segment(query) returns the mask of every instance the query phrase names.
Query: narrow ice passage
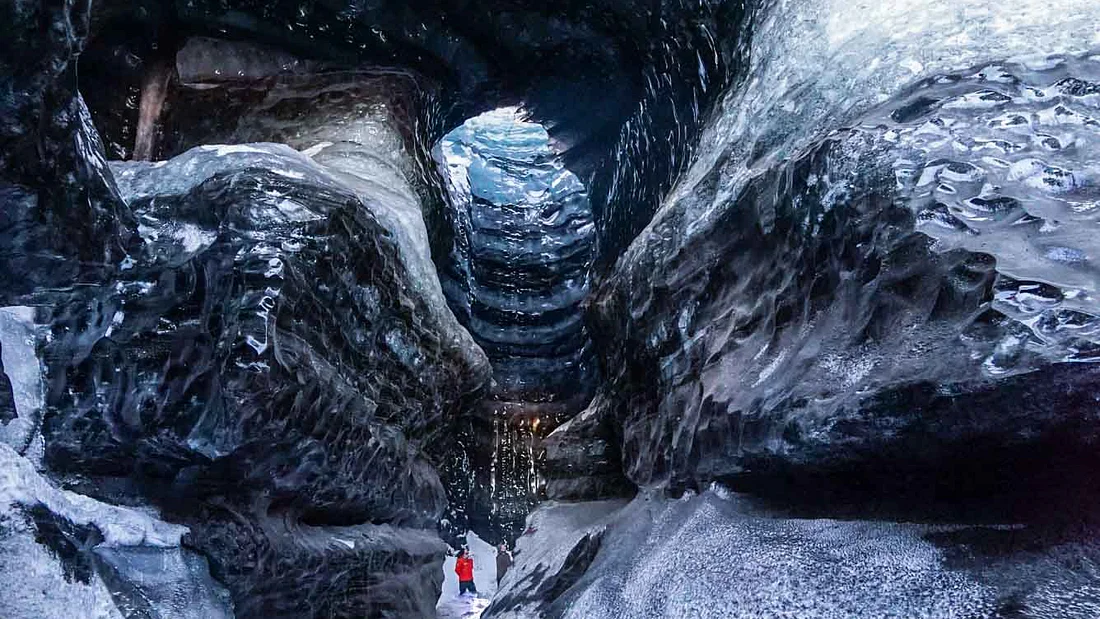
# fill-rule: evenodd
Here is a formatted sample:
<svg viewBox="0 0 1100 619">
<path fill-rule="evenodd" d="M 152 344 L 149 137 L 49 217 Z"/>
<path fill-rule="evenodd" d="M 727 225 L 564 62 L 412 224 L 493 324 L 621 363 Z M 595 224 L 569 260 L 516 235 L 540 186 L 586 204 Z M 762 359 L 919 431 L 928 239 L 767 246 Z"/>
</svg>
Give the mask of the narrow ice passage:
<svg viewBox="0 0 1100 619">
<path fill-rule="evenodd" d="M 0 8 L 0 619 L 685 619 L 1097 619 L 1100 615 L 1100 23 L 1098 0 L 560 0 L 556 2 L 395 0 L 229 0 L 60 2 L 12 0 Z M 470 546 L 479 596 L 457 596 L 454 549 Z M 497 543 L 514 544 L 514 562 L 498 587 L 494 573 Z"/>
</svg>

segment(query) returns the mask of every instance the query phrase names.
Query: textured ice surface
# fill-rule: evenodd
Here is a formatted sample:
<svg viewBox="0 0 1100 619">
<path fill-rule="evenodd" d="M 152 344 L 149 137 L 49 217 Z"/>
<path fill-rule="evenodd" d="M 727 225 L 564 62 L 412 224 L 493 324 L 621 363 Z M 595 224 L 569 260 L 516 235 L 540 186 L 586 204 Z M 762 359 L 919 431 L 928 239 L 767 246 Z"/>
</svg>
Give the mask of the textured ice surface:
<svg viewBox="0 0 1100 619">
<path fill-rule="evenodd" d="M 452 306 L 493 360 L 496 393 L 514 399 L 574 396 L 594 380 L 588 338 L 581 317 L 580 304 L 587 294 L 594 239 L 594 227 L 587 192 L 578 177 L 568 170 L 551 148 L 546 128 L 525 120 L 516 108 L 501 108 L 470 119 L 443 137 L 435 153 L 444 169 L 455 220 L 455 242 L 444 284 Z"/>
<path fill-rule="evenodd" d="M 162 619 L 231 619 L 234 615 L 228 591 L 210 576 L 206 559 L 190 550 L 181 547 L 164 549 L 144 546 L 118 547 L 96 546 L 93 550 L 99 575 L 114 596 L 117 607 L 127 616 L 147 616 Z"/>
<path fill-rule="evenodd" d="M 431 259 L 427 233 L 418 199 L 401 164 L 403 152 L 389 153 L 398 138 L 388 134 L 365 144 L 343 142 L 338 144 L 322 143 L 304 155 L 282 144 L 218 145 L 197 147 L 171 160 L 154 164 L 135 162 L 111 162 L 121 194 L 129 201 L 143 201 L 154 195 L 159 199 L 183 195 L 209 178 L 246 166 L 264 169 L 290 180 L 330 187 L 346 187 L 357 194 L 363 204 L 389 231 L 401 249 L 399 258 L 410 273 L 409 284 L 426 303 L 428 318 L 442 325 L 441 333 L 451 337 L 446 346 L 470 352 L 472 365 L 483 364 L 476 347 L 448 309 Z M 216 239 L 216 231 L 185 223 L 158 220 L 154 208 L 139 217 L 139 230 L 148 241 L 171 240 L 187 257 L 210 245 Z M 292 222 L 315 220 L 319 217 L 292 199 L 272 200 L 275 209 L 268 211 L 272 217 Z M 163 243 L 157 246 L 163 252 Z"/>
<path fill-rule="evenodd" d="M 454 339 L 448 345 L 465 350 L 479 351 L 467 330 L 460 326 L 447 304 L 435 265 L 432 261 L 428 234 L 420 201 L 409 177 L 408 165 L 401 165 L 409 158 L 400 147 L 400 137 L 390 130 L 365 144 L 348 142 L 332 144 L 323 143 L 308 151 L 311 157 L 357 194 L 365 206 L 391 234 L 401 249 L 400 258 L 410 273 L 409 283 L 426 302 L 426 310 L 431 319 L 446 327 L 441 331 Z M 481 359 L 471 358 L 471 364 L 484 363 Z"/>
<path fill-rule="evenodd" d="M 546 496 L 553 500 L 590 500 L 634 495 L 634 488 L 623 475 L 621 441 L 616 432 L 609 401 L 604 395 L 599 394 L 590 402 L 588 407 L 554 430 L 543 442 L 545 456 Z"/>
<path fill-rule="evenodd" d="M 454 221 L 454 241 L 441 273 L 448 302 L 492 361 L 494 384 L 489 399 L 475 410 L 476 417 L 460 434 L 473 474 L 468 488 L 451 494 L 453 516 L 460 529 L 475 528 L 494 541 L 517 536 L 542 484 L 538 440 L 584 405 L 593 390 L 597 372 L 581 306 L 589 291 L 589 271 L 594 255 L 595 234 L 589 196 L 577 175 L 567 169 L 551 145 L 547 130 L 515 108 L 503 108 L 475 116 L 445 135 L 433 152 L 443 170 Z"/>
<path fill-rule="evenodd" d="M 41 420 L 44 390 L 43 383 L 43 373 L 37 350 L 37 326 L 34 321 L 34 308 L 17 306 L 0 309 L 0 344 L 2 348 L 4 372 L 8 377 L 12 386 L 17 417 L 6 424 L 0 426 L 0 441 L 24 454 L 37 437 Z"/>
<path fill-rule="evenodd" d="M 710 492 L 676 502 L 641 498 L 624 510 L 581 585 L 582 591 L 568 606 L 565 618 L 634 619 L 665 617 L 797 617 L 804 619 L 879 618 L 888 619 L 961 619 L 990 615 L 989 595 L 985 588 L 964 575 L 945 570 L 941 551 L 921 538 L 921 527 L 888 523 L 770 519 L 743 512 L 732 499 Z"/>
<path fill-rule="evenodd" d="M 131 204 L 155 196 L 164 198 L 183 195 L 206 180 L 220 173 L 245 166 L 261 169 L 295 180 L 303 180 L 329 185 L 335 184 L 325 170 L 292 148 L 282 144 L 262 143 L 258 144 L 208 145 L 190 150 L 171 160 L 153 163 L 145 162 L 115 161 L 109 163 L 121 195 Z"/>
<path fill-rule="evenodd" d="M 520 539 L 515 578 L 510 575 L 485 617 L 559 616 L 580 619 L 735 618 L 860 619 L 990 619 L 1009 616 L 1074 619 L 1093 617 L 1100 601 L 1097 569 L 1100 549 L 1086 534 L 1083 541 L 1048 544 L 1026 527 L 1011 525 L 985 526 L 927 525 L 865 520 L 801 519 L 759 508 L 747 497 L 715 487 L 699 495 L 690 492 L 677 501 L 643 493 L 630 503 L 546 503 L 529 519 L 531 534 Z"/>
<path fill-rule="evenodd" d="M 179 545 L 181 536 L 187 531 L 186 527 L 163 522 L 147 514 L 135 510 L 109 505 L 79 494 L 57 489 L 35 470 L 31 462 L 18 454 L 6 445 L 0 445 L 0 504 L 9 510 L 14 505 L 31 506 L 41 504 L 54 514 L 75 525 L 95 527 L 103 536 L 103 544 L 110 546 L 132 546 L 171 547 Z"/>
<path fill-rule="evenodd" d="M 1059 55 L 1084 55 L 1100 45 L 1100 36 L 1091 25 L 1100 13 L 1096 4 L 1086 0 L 1028 1 L 1007 4 L 982 0 L 909 0 L 888 3 L 836 0 L 778 0 L 756 10 L 752 18 L 749 62 L 743 82 L 731 88 L 701 138 L 699 155 L 655 217 L 649 235 L 660 230 L 654 225 L 668 217 L 684 218 L 684 232 L 690 234 L 706 226 L 743 189 L 748 179 L 792 156 L 832 130 L 856 123 L 859 116 L 921 79 L 980 67 L 981 63 L 1012 61 L 1037 69 L 1060 65 Z M 653 248 L 640 241 L 622 261 L 647 260 L 642 254 Z M 1085 148 L 1064 154 L 1087 162 L 1096 162 L 1096 154 Z M 984 120 L 969 118 L 954 131 L 983 130 Z M 1053 104 L 1046 106 L 1047 123 L 1060 123 Z M 981 101 L 963 107 L 982 110 Z M 1073 104 L 1095 107 L 1087 100 Z"/>
<path fill-rule="evenodd" d="M 479 619 L 490 603 L 489 599 L 479 596 L 468 595 L 455 597 L 445 600 L 441 600 L 436 609 L 436 619 Z"/>
<path fill-rule="evenodd" d="M 416 196 L 386 145 L 341 142 L 310 149 L 308 156 L 282 144 L 236 144 L 199 146 L 169 161 L 152 164 L 116 163 L 120 189 L 133 209 L 148 247 L 117 286 L 119 306 L 90 306 L 100 337 L 91 354 L 74 361 L 89 370 L 67 373 L 75 379 L 105 375 L 98 383 L 64 390 L 65 405 L 49 429 L 51 466 L 71 472 L 103 474 L 93 485 L 138 493 L 137 500 L 161 503 L 126 476 L 148 464 L 190 497 L 185 501 L 165 500 L 233 594 L 237 612 L 244 616 L 352 614 L 430 615 L 437 599 L 445 546 L 433 529 L 445 505 L 444 487 L 428 457 L 467 391 L 477 392 L 489 377 L 485 356 L 449 311 L 434 276 Z M 119 399 L 90 397 L 106 393 L 127 394 Z"/>
<path fill-rule="evenodd" d="M 721 190 L 708 201 L 696 201 L 689 207 L 700 224 L 744 184 L 748 177 L 805 147 L 808 142 L 853 121 L 861 113 L 891 97 L 918 79 L 973 67 L 981 63 L 1021 58 L 1041 67 L 1051 54 L 1084 54 L 1100 45 L 1100 36 L 1092 26 L 1100 9 L 1089 0 L 1025 0 L 1011 5 L 987 0 L 904 0 L 889 3 L 837 0 L 778 0 L 759 7 L 752 16 L 749 62 L 743 83 L 735 85 L 724 98 L 714 121 L 703 132 L 698 158 L 665 204 L 685 206 L 679 198 L 692 193 L 705 174 L 722 166 Z"/>
<path fill-rule="evenodd" d="M 1095 362 L 1100 341 L 1097 194 L 1098 99 L 1095 19 L 1100 11 L 1092 2 L 995 2 L 851 3 L 812 0 L 768 3 L 754 12 L 745 75 L 730 90 L 701 140 L 699 155 L 649 226 L 621 258 L 590 305 L 606 329 L 594 329 L 605 355 L 628 475 L 640 484 L 711 480 L 801 468 L 803 472 L 878 462 L 862 470 L 889 482 L 891 466 L 920 470 L 937 483 L 969 466 L 986 479 L 1042 469 L 1017 458 L 1031 447 L 1030 457 L 1093 452 L 1100 429 L 1087 411 L 1100 392 Z M 894 489 L 922 491 L 928 484 L 898 483 Z"/>
<path fill-rule="evenodd" d="M 0 443 L 0 575 L 6 583 L 0 602 L 0 615 L 13 618 L 54 617 L 92 618 L 141 616 L 162 619 L 223 618 L 233 616 L 227 592 L 211 578 L 205 560 L 179 546 L 187 527 L 167 523 L 139 510 L 110 505 L 73 492 L 58 489 L 35 469 L 32 462 Z"/>
<path fill-rule="evenodd" d="M 0 598 L 0 615 L 8 619 L 50 619 L 60 617 L 71 617 L 75 619 L 121 619 L 125 616 L 117 608 L 107 587 L 98 577 L 86 583 L 69 578 L 60 562 L 47 548 L 34 539 L 34 530 L 27 523 L 13 522 L 6 514 L 0 514 L 0 574 L 5 580 L 4 593 Z"/>
<path fill-rule="evenodd" d="M 571 586 L 588 566 L 584 565 L 570 577 L 570 560 L 584 541 L 601 536 L 620 510 L 629 503 L 625 500 L 607 500 L 581 503 L 551 502 L 542 504 L 527 518 L 527 530 L 516 542 L 514 555 L 515 563 L 508 572 L 486 616 L 522 619 L 541 615 L 558 596 Z"/>
<path fill-rule="evenodd" d="M 102 145 L 89 111 L 77 89 L 76 63 L 89 29 L 91 5 L 60 5 L 47 9 L 25 0 L 5 3 L 3 24 L 4 34 L 0 62 L 0 89 L 9 94 L 0 103 L 0 200 L 3 204 L 4 222 L 0 237 L 0 306 L 31 305 L 44 301 L 32 299 L 79 283 L 98 284 L 107 279 L 123 259 L 133 231 L 127 212 L 115 192 L 103 155 Z M 42 37 L 43 27 L 55 32 L 56 37 Z"/>
<path fill-rule="evenodd" d="M 304 73 L 316 68 L 314 63 L 301 60 L 290 54 L 268 47 L 253 44 L 203 37 L 189 37 L 176 53 L 175 63 L 179 80 L 184 83 L 197 82 L 247 81 L 260 79 L 286 73 Z"/>
</svg>

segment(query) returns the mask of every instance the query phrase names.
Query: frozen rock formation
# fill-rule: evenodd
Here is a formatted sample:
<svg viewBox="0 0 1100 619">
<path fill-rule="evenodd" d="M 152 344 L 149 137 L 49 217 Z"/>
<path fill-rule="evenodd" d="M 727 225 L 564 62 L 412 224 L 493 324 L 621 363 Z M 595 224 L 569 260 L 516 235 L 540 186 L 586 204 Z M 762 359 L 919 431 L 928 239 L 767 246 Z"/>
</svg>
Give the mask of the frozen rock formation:
<svg viewBox="0 0 1100 619">
<path fill-rule="evenodd" d="M 121 494 L 149 499 L 192 527 L 191 542 L 211 559 L 214 573 L 231 588 L 239 616 L 281 616 L 321 614 L 424 614 L 433 607 L 443 546 L 432 531 L 446 501 L 442 485 L 424 452 L 467 389 L 475 390 L 487 377 L 484 357 L 446 309 L 438 286 L 416 285 L 410 263 L 424 268 L 427 252 L 424 229 L 387 232 L 379 221 L 396 222 L 381 204 L 397 186 L 343 185 L 324 167 L 284 145 L 201 146 L 168 162 L 114 164 L 120 189 L 135 214 L 147 249 L 118 285 L 117 305 L 68 307 L 51 318 L 54 325 L 90 322 L 101 330 L 89 349 L 67 369 L 56 368 L 51 400 L 57 412 L 47 423 L 47 460 L 54 470 L 93 478 L 86 491 L 116 488 Z M 87 321 L 105 311 L 111 319 Z"/>
</svg>

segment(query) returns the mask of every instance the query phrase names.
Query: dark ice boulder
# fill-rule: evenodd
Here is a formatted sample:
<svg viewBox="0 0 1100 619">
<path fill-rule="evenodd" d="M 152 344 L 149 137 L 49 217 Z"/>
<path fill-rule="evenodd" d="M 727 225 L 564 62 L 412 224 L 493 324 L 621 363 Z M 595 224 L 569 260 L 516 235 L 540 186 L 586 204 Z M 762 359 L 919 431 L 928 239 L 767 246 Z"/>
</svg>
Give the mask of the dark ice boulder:
<svg viewBox="0 0 1100 619">
<path fill-rule="evenodd" d="M 118 267 L 135 238 L 129 216 L 111 181 L 101 144 L 83 100 L 76 88 L 76 58 L 87 34 L 90 6 L 64 3 L 54 6 L 31 0 L 17 0 L 0 6 L 0 122 L 0 265 L 0 306 L 10 305 L 35 293 L 76 284 L 97 284 Z"/>
<path fill-rule="evenodd" d="M 422 615 L 433 607 L 444 547 L 433 531 L 447 499 L 427 454 L 467 393 L 476 392 L 489 376 L 485 357 L 447 310 L 438 287 L 415 278 L 430 265 L 425 231 L 403 230 L 388 209 L 389 185 L 347 186 L 320 164 L 284 145 L 234 145 L 197 148 L 168 162 L 115 164 L 116 175 L 146 244 L 109 299 L 77 299 L 56 309 L 50 320 L 56 334 L 94 330 L 90 337 L 59 336 L 54 342 L 46 459 L 54 470 L 95 480 L 81 490 L 151 501 L 191 527 L 190 542 L 210 559 L 212 572 L 230 588 L 239 616 Z"/>
<path fill-rule="evenodd" d="M 543 442 L 545 453 L 546 494 L 548 499 L 572 501 L 591 500 L 633 495 L 634 487 L 623 474 L 619 435 L 606 396 L 598 394 L 587 408 L 553 431 Z"/>
</svg>

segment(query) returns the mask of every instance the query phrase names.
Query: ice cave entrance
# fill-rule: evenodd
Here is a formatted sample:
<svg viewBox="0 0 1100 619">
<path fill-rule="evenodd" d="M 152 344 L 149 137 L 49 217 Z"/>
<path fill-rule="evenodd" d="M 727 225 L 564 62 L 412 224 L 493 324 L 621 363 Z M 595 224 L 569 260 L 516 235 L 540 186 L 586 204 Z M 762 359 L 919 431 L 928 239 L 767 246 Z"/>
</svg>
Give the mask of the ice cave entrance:
<svg viewBox="0 0 1100 619">
<path fill-rule="evenodd" d="M 471 118 L 445 135 L 432 152 L 444 176 L 454 235 L 451 250 L 439 269 L 442 286 L 452 310 L 489 357 L 493 370 L 492 390 L 470 415 L 467 452 L 471 457 L 469 497 L 451 496 L 452 504 L 462 504 L 469 526 L 494 543 L 516 538 L 522 529 L 524 519 L 537 502 L 544 482 L 538 456 L 542 438 L 586 406 L 598 380 L 591 342 L 583 318 L 582 304 L 588 293 L 595 246 L 595 231 L 590 200 L 584 182 L 564 164 L 545 127 L 526 118 L 521 107 L 502 107 Z"/>
</svg>

